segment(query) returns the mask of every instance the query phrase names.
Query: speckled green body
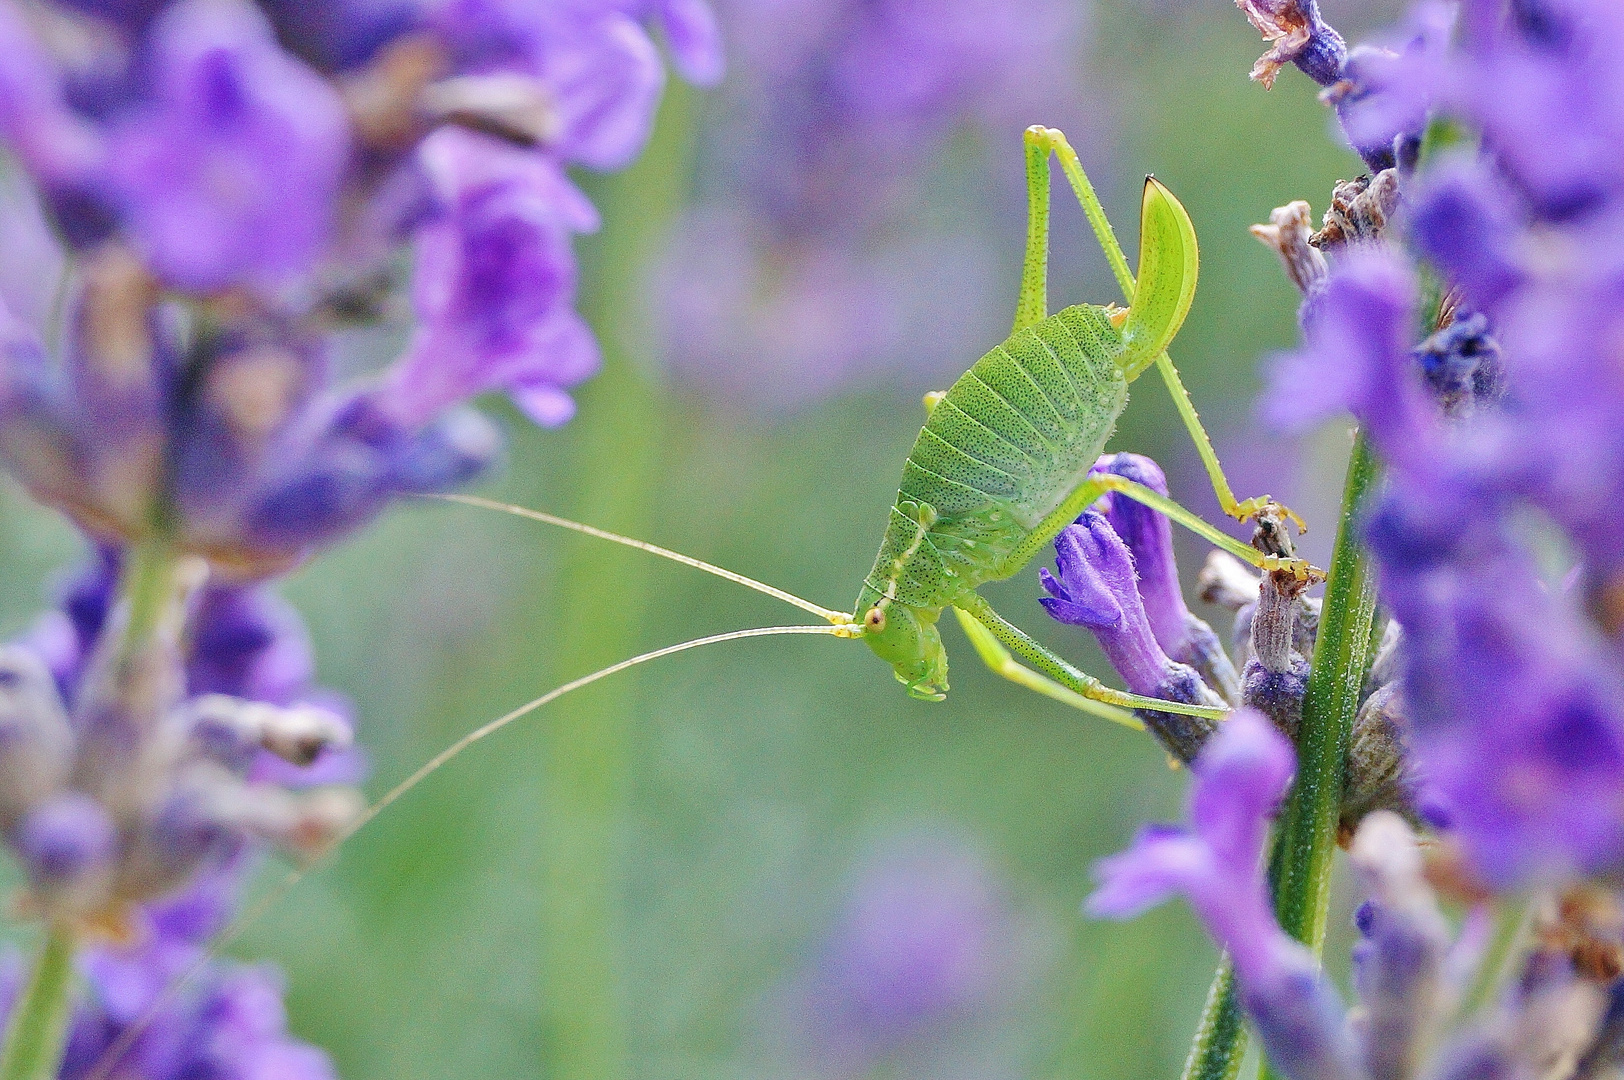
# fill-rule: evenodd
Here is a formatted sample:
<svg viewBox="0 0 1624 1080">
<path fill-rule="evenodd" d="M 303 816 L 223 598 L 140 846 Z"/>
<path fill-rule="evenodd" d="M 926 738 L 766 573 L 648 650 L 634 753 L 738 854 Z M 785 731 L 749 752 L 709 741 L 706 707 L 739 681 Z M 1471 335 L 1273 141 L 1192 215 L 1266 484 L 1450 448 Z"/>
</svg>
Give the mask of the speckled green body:
<svg viewBox="0 0 1624 1080">
<path fill-rule="evenodd" d="M 1128 401 L 1123 339 L 1103 308 L 1078 304 L 1016 332 L 977 361 L 934 406 L 909 455 L 874 566 L 865 581 L 854 609 L 859 615 L 876 607 L 886 615 L 886 632 L 868 635 L 876 652 L 896 665 L 904 682 L 934 686 L 945 682 L 945 657 L 938 647 L 919 650 L 919 637 L 936 646 L 935 618 L 981 584 L 1014 575 L 1028 561 L 1010 556 L 1081 484 L 1103 449 Z M 896 640 L 897 656 L 888 655 L 887 638 Z M 927 665 L 910 671 L 909 659 Z"/>
<path fill-rule="evenodd" d="M 1101 452 L 1128 400 L 1127 380 L 1120 362 L 1124 343 L 1101 307 L 1072 306 L 1012 335 L 977 361 L 935 406 L 908 456 L 889 524 L 855 610 L 890 601 L 918 609 L 942 609 L 981 584 L 1009 576 L 1021 567 L 1007 565 L 1009 554 L 1081 484 Z"/>
</svg>

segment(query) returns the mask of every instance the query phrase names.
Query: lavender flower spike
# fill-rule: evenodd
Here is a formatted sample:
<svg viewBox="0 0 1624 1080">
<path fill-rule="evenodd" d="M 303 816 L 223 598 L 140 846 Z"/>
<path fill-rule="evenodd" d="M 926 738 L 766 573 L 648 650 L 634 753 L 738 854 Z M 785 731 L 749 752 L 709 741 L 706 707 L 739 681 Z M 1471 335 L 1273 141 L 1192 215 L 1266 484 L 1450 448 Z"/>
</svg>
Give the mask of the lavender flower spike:
<svg viewBox="0 0 1624 1080">
<path fill-rule="evenodd" d="M 1089 510 L 1055 538 L 1057 576 L 1040 568 L 1040 581 L 1049 596 L 1039 598 L 1046 611 L 1060 622 L 1088 627 L 1131 691 L 1142 695 L 1193 704 L 1221 706 L 1225 704 L 1190 667 L 1169 659 L 1153 632 L 1137 586 L 1134 558 L 1104 515 Z M 1167 749 L 1183 761 L 1192 761 L 1214 728 L 1212 720 L 1141 710 L 1141 716 Z"/>
<path fill-rule="evenodd" d="M 1179 892 L 1186 896 L 1208 930 L 1232 956 L 1246 1010 L 1256 1024 L 1271 1060 L 1294 1080 L 1351 1080 L 1361 1077 L 1334 992 L 1318 975 L 1317 966 L 1306 948 L 1286 935 L 1272 914 L 1262 860 L 1270 814 L 1287 789 L 1295 763 L 1290 745 L 1261 714 L 1243 708 L 1226 721 L 1191 767 L 1194 777 L 1189 799 L 1190 828 L 1149 827 L 1141 831 L 1130 850 L 1097 862 L 1094 873 L 1101 885 L 1085 904 L 1089 915 L 1117 919 L 1131 917 Z"/>
</svg>

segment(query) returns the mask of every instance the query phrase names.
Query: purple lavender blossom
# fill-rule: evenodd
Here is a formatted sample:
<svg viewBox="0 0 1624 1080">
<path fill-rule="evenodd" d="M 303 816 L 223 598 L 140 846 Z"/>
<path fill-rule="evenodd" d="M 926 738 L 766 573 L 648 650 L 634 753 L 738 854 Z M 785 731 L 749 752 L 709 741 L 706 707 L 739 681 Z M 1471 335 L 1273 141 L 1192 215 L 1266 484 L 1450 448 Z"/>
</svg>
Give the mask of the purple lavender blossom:
<svg viewBox="0 0 1624 1080">
<path fill-rule="evenodd" d="M 414 343 L 390 372 L 386 406 L 409 425 L 439 414 L 447 405 L 493 387 L 510 391 L 519 407 L 538 423 L 553 427 L 570 419 L 574 405 L 563 389 L 592 375 L 600 364 L 596 343 L 573 307 L 576 276 L 570 235 L 597 228 L 597 213 L 554 163 L 481 134 L 445 128 L 429 138 L 420 153 L 440 208 L 438 217 L 420 230 L 412 294 L 419 321 Z"/>
<path fill-rule="evenodd" d="M 1129 851 L 1099 861 L 1094 871 L 1101 885 L 1087 902 L 1086 911 L 1097 917 L 1127 919 L 1177 894 L 1185 895 L 1210 932 L 1232 957 L 1246 1009 L 1255 1021 L 1271 1060 L 1295 1080 L 1355 1078 L 1361 1074 L 1332 989 L 1318 976 L 1316 963 L 1306 948 L 1286 935 L 1274 918 L 1262 860 L 1270 815 L 1287 790 L 1295 763 L 1290 746 L 1262 715 L 1243 708 L 1233 713 L 1192 764 L 1193 782 L 1189 798 L 1189 828 L 1146 827 Z"/>
<path fill-rule="evenodd" d="M 180 1080 L 200 1076 L 275 1077 L 279 1080 L 331 1080 L 336 1075 L 326 1054 L 287 1035 L 280 976 L 269 966 L 214 961 L 197 980 L 162 1005 L 118 1061 L 114 1074 L 152 1080 Z M 90 949 L 80 961 L 90 992 L 74 1014 L 60 1076 L 70 1080 L 89 1077 L 131 1025 L 142 1022 L 160 995 L 195 964 L 213 935 L 223 928 L 236 901 L 235 870 L 227 870 L 199 881 L 186 895 L 145 909 L 138 944 Z"/>
<path fill-rule="evenodd" d="M 1171 660 L 1156 639 L 1138 589 L 1133 556 L 1103 515 L 1089 510 L 1055 538 L 1056 574 L 1040 567 L 1040 583 L 1049 595 L 1038 599 L 1048 613 L 1059 622 L 1088 628 L 1131 691 L 1138 694 L 1185 703 L 1222 707 L 1223 702 L 1189 666 Z M 1213 722 L 1194 717 L 1141 710 L 1141 715 L 1167 749 L 1182 760 L 1193 760 L 1214 727 Z"/>
<path fill-rule="evenodd" d="M 1239 682 L 1232 663 L 1210 626 L 1190 612 L 1184 601 L 1174 554 L 1171 525 L 1166 516 L 1134 500 L 1112 494 L 1101 500 L 1106 518 L 1132 554 L 1137 578 L 1137 591 L 1158 644 L 1174 660 L 1191 666 L 1222 696 L 1232 700 Z M 1108 472 L 1141 484 L 1164 496 L 1168 494 L 1167 479 L 1159 466 L 1148 457 L 1125 452 L 1101 457 L 1090 472 Z"/>
<path fill-rule="evenodd" d="M 516 0 L 452 0 L 435 10 L 431 22 L 449 44 L 456 69 L 476 75 L 513 71 L 531 79 L 547 106 L 545 126 L 536 130 L 537 140 L 564 160 L 609 170 L 627 165 L 647 139 L 665 78 L 659 55 L 634 15 L 653 17 L 677 32 L 673 40 L 685 74 L 713 82 L 721 70 L 719 41 L 705 5 L 695 2 L 647 5 L 585 0 L 543 6 Z"/>
<path fill-rule="evenodd" d="M 181 0 L 167 8 L 152 27 L 147 43 L 153 92 L 149 100 L 120 120 L 109 134 L 108 156 L 125 223 L 137 248 L 162 281 L 188 291 L 211 292 L 236 283 L 278 284 L 306 272 L 328 242 L 350 140 L 342 100 L 325 80 L 281 50 L 268 20 L 246 0 Z"/>
<path fill-rule="evenodd" d="M 863 1075 L 888 1058 L 917 1054 L 921 1041 L 954 1038 L 1007 1011 L 1024 990 L 1039 958 L 1031 921 L 1016 909 L 999 874 L 964 841 L 938 832 L 912 833 L 883 841 L 859 869 L 836 918 L 793 997 L 799 1037 L 808 1040 L 807 1055 L 834 1066 L 837 1075 Z"/>
<path fill-rule="evenodd" d="M 1104 516 L 1089 510 L 1056 538 L 1056 575 L 1040 568 L 1040 581 L 1048 595 L 1039 601 L 1055 620 L 1092 629 L 1111 662 L 1135 693 L 1152 694 L 1165 678 L 1171 663 L 1155 638 L 1138 589 L 1133 557 Z"/>
<path fill-rule="evenodd" d="M 1355 251 L 1341 261 L 1320 290 L 1305 304 L 1303 318 L 1306 349 L 1276 358 L 1264 415 L 1279 427 L 1299 431 L 1343 410 L 1354 411 L 1388 460 L 1399 458 L 1421 465 L 1435 453 L 1433 409 L 1411 355 L 1415 319 L 1416 283 L 1408 266 L 1383 250 Z"/>
</svg>

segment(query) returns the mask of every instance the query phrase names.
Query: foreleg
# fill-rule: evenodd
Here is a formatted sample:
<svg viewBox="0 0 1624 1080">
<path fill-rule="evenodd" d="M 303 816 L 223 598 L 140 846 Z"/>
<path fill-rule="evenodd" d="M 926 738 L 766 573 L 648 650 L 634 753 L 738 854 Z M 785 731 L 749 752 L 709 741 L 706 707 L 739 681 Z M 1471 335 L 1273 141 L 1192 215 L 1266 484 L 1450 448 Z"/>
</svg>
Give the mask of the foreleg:
<svg viewBox="0 0 1624 1080">
<path fill-rule="evenodd" d="M 981 658 L 993 672 L 1019 685 L 1079 710 L 1142 732 L 1145 725 L 1130 711 L 1083 695 L 1015 661 L 1012 655 L 985 626 L 961 608 L 954 607 L 954 612 L 962 628 Z"/>
<path fill-rule="evenodd" d="M 1228 715 L 1225 709 L 1164 700 L 1118 690 L 1083 672 L 1053 653 L 997 614 L 983 598 L 973 593 L 966 599 L 964 612 L 986 628 L 999 644 L 1027 661 L 1062 687 L 1085 699 L 1127 709 L 1142 709 L 1220 720 Z M 989 664 L 1001 674 L 1005 674 L 998 666 Z M 1020 677 L 1013 679 L 1028 686 Z"/>
</svg>

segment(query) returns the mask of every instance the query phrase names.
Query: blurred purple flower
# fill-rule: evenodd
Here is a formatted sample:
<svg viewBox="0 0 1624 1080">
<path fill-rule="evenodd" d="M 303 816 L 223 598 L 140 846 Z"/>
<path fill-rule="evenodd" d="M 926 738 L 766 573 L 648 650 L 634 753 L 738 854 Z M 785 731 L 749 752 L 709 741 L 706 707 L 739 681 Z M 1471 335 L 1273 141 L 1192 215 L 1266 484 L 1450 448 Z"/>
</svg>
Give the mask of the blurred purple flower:
<svg viewBox="0 0 1624 1080">
<path fill-rule="evenodd" d="M 498 457 L 499 433 L 464 404 L 487 390 L 504 390 L 535 421 L 559 425 L 574 412 L 566 389 L 597 370 L 597 345 L 575 311 L 574 234 L 596 227 L 596 212 L 562 172 L 569 162 L 618 168 L 644 144 L 665 76 L 646 25 L 665 26 L 685 70 L 709 80 L 721 72 L 715 21 L 701 0 L 580 0 L 540 6 L 507 0 L 456 0 L 416 15 L 393 0 L 257 7 L 245 0 L 177 0 L 165 7 L 93 5 L 123 31 L 108 38 L 108 70 L 89 82 L 55 35 L 36 35 L 10 2 L 0 5 L 0 71 L 0 131 L 33 172 L 58 227 L 83 253 L 69 287 L 71 317 L 61 365 L 51 363 L 33 327 L 0 313 L 0 454 L 36 496 L 63 509 L 101 542 L 141 542 L 157 533 L 242 578 L 276 573 L 380 513 L 395 497 L 465 484 Z M 411 294 L 418 324 L 406 354 L 375 384 L 332 386 L 327 357 L 334 320 L 377 320 L 389 307 L 392 250 L 409 240 L 417 247 Z"/>
<path fill-rule="evenodd" d="M 963 369 L 965 359 L 996 338 L 1008 313 L 995 300 L 1003 267 L 972 230 L 971 214 L 956 214 L 948 228 L 919 214 L 917 189 L 952 134 L 974 125 L 1017 160 L 1015 135 L 1037 117 L 1061 125 L 1076 114 L 1084 12 L 1075 5 L 1048 0 L 1009 0 L 999 5 L 885 0 L 879 3 L 740 2 L 721 5 L 738 65 L 723 104 L 725 121 L 702 166 L 702 198 L 681 224 L 656 279 L 667 360 L 681 376 L 717 388 L 729 399 L 780 411 L 896 371 Z"/>
<path fill-rule="evenodd" d="M 323 0 L 319 4 L 301 0 L 260 0 L 260 4 L 277 28 L 278 36 L 290 50 L 321 70 L 350 71 L 368 63 L 388 43 L 415 28 L 419 17 L 419 3 L 415 0 Z M 133 0 L 139 4 L 151 0 Z"/>
<path fill-rule="evenodd" d="M 420 153 L 440 208 L 439 216 L 419 230 L 412 292 L 419 326 L 411 347 L 389 373 L 386 406 L 409 425 L 420 424 L 449 405 L 489 389 L 507 389 L 521 408 L 539 424 L 554 426 L 570 419 L 574 405 L 562 388 L 588 378 L 599 366 L 599 354 L 589 329 L 573 309 L 576 269 L 571 248 L 571 234 L 597 228 L 597 213 L 554 163 L 479 133 L 445 129 L 426 140 Z"/>
<path fill-rule="evenodd" d="M 561 159 L 607 170 L 626 165 L 647 140 L 665 77 L 657 51 L 638 19 L 654 18 L 675 35 L 671 38 L 684 74 L 700 82 L 713 82 L 721 73 L 720 43 L 712 16 L 700 0 L 651 4 L 609 0 L 576 0 L 540 5 L 520 0 L 449 0 L 432 13 L 431 23 L 448 42 L 457 71 L 482 75 L 497 71 L 518 73 L 533 80 L 545 117 L 535 132 L 538 141 Z"/>
<path fill-rule="evenodd" d="M 824 936 L 811 969 L 796 990 L 794 1010 L 812 1056 L 837 1067 L 838 1074 L 865 1075 L 881 1061 L 918 1046 L 921 1039 L 939 1040 L 959 1036 L 1006 1013 L 1024 991 L 1040 959 L 1032 922 L 1015 908 L 1000 875 L 963 841 L 948 834 L 927 831 L 884 840 L 859 869 L 834 924 Z"/>
<path fill-rule="evenodd" d="M 65 1080 L 89 1077 L 131 1025 L 145 1022 L 145 1026 L 117 1061 L 113 1075 L 141 1080 L 191 1080 L 201 1076 L 273 1077 L 277 1080 L 332 1080 L 336 1073 L 324 1052 L 289 1037 L 282 1002 L 282 981 L 273 966 L 210 962 L 194 982 L 162 1003 L 149 1021 L 146 1014 L 166 991 L 200 959 L 211 937 L 223 928 L 236 901 L 236 870 L 229 869 L 199 881 L 187 894 L 145 910 L 136 944 L 93 948 L 80 958 L 88 994 L 74 1011 L 60 1076 Z"/>
<path fill-rule="evenodd" d="M 183 290 L 209 292 L 240 282 L 278 284 L 307 271 L 328 241 L 349 143 L 343 103 L 328 82 L 280 49 L 269 21 L 246 0 L 178 0 L 154 24 L 147 42 L 152 98 L 120 120 L 109 136 L 108 156 L 126 224 L 139 250 L 162 280 Z"/>
<path fill-rule="evenodd" d="M 1546 591 L 1529 556 L 1502 534 L 1503 524 L 1492 514 L 1473 522 L 1451 514 L 1416 489 L 1402 485 L 1390 497 L 1368 527 L 1371 542 L 1381 560 L 1383 598 L 1406 631 L 1406 690 L 1430 815 L 1447 823 L 1466 845 L 1479 872 L 1497 886 L 1604 871 L 1624 859 L 1624 688 L 1615 658 L 1568 600 Z"/>
<path fill-rule="evenodd" d="M 1303 424 L 1349 407 L 1394 471 L 1388 494 L 1368 513 L 1367 534 L 1379 560 L 1383 602 L 1403 626 L 1404 687 L 1426 812 L 1461 838 L 1477 872 L 1497 888 L 1615 870 L 1624 860 L 1624 667 L 1617 649 L 1624 618 L 1624 534 L 1617 511 L 1624 489 L 1624 385 L 1616 343 L 1624 339 L 1618 296 L 1624 172 L 1603 150 L 1624 126 L 1624 66 L 1608 43 L 1621 29 L 1619 6 L 1590 0 L 1541 0 L 1511 6 L 1463 4 L 1452 48 L 1449 13 L 1426 4 L 1416 10 L 1420 52 L 1382 60 L 1380 90 L 1390 104 L 1351 103 L 1345 118 L 1369 109 L 1454 116 L 1484 133 L 1479 153 L 1443 155 L 1403 182 L 1403 226 L 1454 291 L 1435 326 L 1415 325 L 1416 280 L 1396 247 L 1348 251 L 1304 312 L 1306 348 L 1279 363 L 1266 410 L 1280 423 Z M 1583 597 L 1558 594 L 1542 582 L 1525 524 L 1532 508 L 1574 549 L 1582 568 Z"/>
<path fill-rule="evenodd" d="M 1433 405 L 1427 396 L 1412 356 L 1416 284 L 1408 265 L 1382 249 L 1352 252 L 1338 262 L 1325 284 L 1303 305 L 1305 349 L 1275 358 L 1263 411 L 1276 427 L 1300 431 L 1344 410 L 1354 412 L 1386 458 L 1421 463 L 1434 454 Z"/>
</svg>

